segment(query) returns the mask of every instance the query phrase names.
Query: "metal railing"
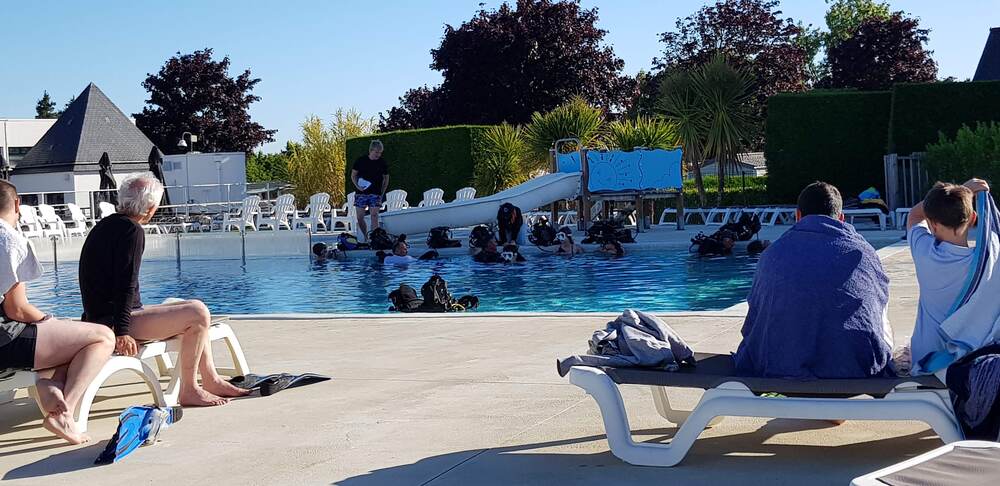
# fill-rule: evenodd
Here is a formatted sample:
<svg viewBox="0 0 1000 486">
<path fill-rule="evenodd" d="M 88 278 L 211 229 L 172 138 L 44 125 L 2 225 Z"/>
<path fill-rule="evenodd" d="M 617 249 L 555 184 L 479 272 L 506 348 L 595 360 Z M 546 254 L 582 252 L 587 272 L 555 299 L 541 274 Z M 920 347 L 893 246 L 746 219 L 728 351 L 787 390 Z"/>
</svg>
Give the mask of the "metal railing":
<svg viewBox="0 0 1000 486">
<path fill-rule="evenodd" d="M 929 187 L 929 177 L 922 163 L 924 153 L 916 152 L 906 156 L 901 156 L 897 154 L 889 154 L 884 156 L 884 169 L 886 189 L 886 203 L 891 210 L 903 207 L 911 207 L 921 200 Z"/>
</svg>

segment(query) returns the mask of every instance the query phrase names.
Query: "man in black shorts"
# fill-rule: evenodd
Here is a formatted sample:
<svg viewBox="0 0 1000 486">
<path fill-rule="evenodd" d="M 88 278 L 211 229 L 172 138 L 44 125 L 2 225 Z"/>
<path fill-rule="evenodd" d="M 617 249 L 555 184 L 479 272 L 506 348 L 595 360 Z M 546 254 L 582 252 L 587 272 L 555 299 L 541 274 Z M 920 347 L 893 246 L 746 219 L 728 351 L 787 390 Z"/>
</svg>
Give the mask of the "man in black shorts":
<svg viewBox="0 0 1000 486">
<path fill-rule="evenodd" d="M 366 209 L 370 210 L 371 228 L 373 230 L 379 227 L 378 217 L 379 209 L 382 203 L 382 197 L 388 186 L 389 176 L 388 163 L 382 157 L 384 147 L 381 141 L 373 140 L 370 144 L 368 155 L 359 157 L 352 166 L 351 179 L 356 189 L 354 204 L 356 208 L 358 226 L 361 238 L 367 238 L 368 230 L 365 223 L 365 217 Z"/>
</svg>

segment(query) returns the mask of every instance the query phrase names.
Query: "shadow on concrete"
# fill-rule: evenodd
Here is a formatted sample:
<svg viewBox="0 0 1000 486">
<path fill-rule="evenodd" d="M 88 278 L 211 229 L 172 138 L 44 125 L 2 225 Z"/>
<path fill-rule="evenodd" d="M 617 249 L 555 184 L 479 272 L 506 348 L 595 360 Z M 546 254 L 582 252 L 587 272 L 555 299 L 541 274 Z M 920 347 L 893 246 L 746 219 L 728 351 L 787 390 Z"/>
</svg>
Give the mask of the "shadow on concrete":
<svg viewBox="0 0 1000 486">
<path fill-rule="evenodd" d="M 844 485 L 856 477 L 928 451 L 942 444 L 930 430 L 913 434 L 844 445 L 769 443 L 773 435 L 837 427 L 830 422 L 785 420 L 771 420 L 754 432 L 699 439 L 679 465 L 672 468 L 640 467 L 627 464 L 613 456 L 610 451 L 586 453 L 594 448 L 586 443 L 600 441 L 602 448 L 606 448 L 606 436 L 600 435 L 503 447 L 462 451 L 424 458 L 415 463 L 380 469 L 332 483 L 340 486 L 413 485 L 571 484 L 662 484 L 666 481 L 684 481 L 676 484 L 705 484 L 722 485 L 777 484 Z M 645 442 L 663 442 L 675 434 L 678 428 L 658 428 L 633 431 L 635 437 L 642 436 Z M 543 449 L 559 447 L 558 452 Z"/>
<path fill-rule="evenodd" d="M 106 446 L 108 441 L 104 440 L 84 447 L 77 448 L 42 459 L 33 463 L 18 467 L 7 472 L 1 479 L 5 480 L 39 478 L 59 474 L 77 471 L 97 467 L 94 462 Z"/>
</svg>

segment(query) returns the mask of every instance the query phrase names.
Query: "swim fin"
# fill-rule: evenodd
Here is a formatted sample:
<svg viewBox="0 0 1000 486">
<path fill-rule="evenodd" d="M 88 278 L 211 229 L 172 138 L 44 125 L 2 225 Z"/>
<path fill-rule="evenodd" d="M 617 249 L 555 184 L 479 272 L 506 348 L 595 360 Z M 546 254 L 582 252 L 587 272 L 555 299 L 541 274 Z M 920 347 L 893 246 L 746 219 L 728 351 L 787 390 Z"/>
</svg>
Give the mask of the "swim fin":
<svg viewBox="0 0 1000 486">
<path fill-rule="evenodd" d="M 282 374 L 276 378 L 267 380 L 260 385 L 260 390 L 261 396 L 268 396 L 288 388 L 291 388 L 324 381 L 330 380 L 330 377 L 322 375 L 310 373 L 305 373 L 300 375 Z"/>
<path fill-rule="evenodd" d="M 160 431 L 179 421 L 183 415 L 183 410 L 180 406 L 170 407 L 134 406 L 126 409 L 119 415 L 119 428 L 95 462 L 100 465 L 118 462 L 141 446 L 155 443 Z"/>
</svg>

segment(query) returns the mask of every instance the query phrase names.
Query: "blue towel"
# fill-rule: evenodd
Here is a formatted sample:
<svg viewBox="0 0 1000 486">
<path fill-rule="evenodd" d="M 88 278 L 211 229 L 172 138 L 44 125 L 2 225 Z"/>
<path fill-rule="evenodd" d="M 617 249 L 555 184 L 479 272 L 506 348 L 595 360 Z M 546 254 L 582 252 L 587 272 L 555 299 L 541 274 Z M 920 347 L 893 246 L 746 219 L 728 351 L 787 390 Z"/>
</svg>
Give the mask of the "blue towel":
<svg viewBox="0 0 1000 486">
<path fill-rule="evenodd" d="M 895 375 L 891 362 L 892 341 L 887 319 L 888 289 L 889 280 L 873 247 L 848 224 L 828 217 L 814 215 L 803 218 L 762 253 L 748 300 L 749 310 L 742 329 L 743 339 L 734 357 L 737 372 L 743 375 L 798 379 L 836 378 L 858 378 Z"/>
<path fill-rule="evenodd" d="M 1000 214 L 992 198 L 986 192 L 977 194 L 977 210 L 979 222 L 976 232 L 976 246 L 974 252 L 974 262 L 964 288 L 956 300 L 949 315 L 938 329 L 947 349 L 920 359 L 920 367 L 928 372 L 940 370 L 973 351 L 1000 340 L 1000 308 L 997 298 L 1000 293 L 1000 275 L 997 271 L 1000 264 Z"/>
</svg>

